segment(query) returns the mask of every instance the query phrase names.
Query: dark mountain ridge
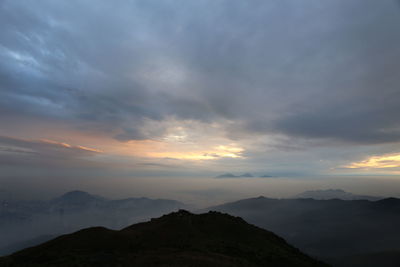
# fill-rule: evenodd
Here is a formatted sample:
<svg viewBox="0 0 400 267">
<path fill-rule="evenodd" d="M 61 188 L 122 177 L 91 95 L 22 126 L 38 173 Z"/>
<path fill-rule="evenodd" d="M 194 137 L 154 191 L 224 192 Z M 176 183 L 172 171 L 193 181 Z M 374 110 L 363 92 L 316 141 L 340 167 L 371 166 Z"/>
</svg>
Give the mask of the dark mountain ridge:
<svg viewBox="0 0 400 267">
<path fill-rule="evenodd" d="M 0 266 L 200 266 L 320 266 L 326 265 L 309 257 L 290 245 L 283 239 L 273 233 L 249 224 L 240 218 L 217 212 L 196 215 L 186 211 L 181 210 L 150 221 L 129 226 L 119 231 L 111 230 L 101 227 L 94 227 L 82 230 L 68 235 L 64 235 L 38 246 L 26 249 L 6 257 L 0 258 Z"/>
<path fill-rule="evenodd" d="M 340 199 L 345 200 L 367 200 L 374 201 L 383 199 L 383 197 L 364 195 L 359 195 L 344 191 L 345 190 L 339 189 L 327 189 L 325 190 L 310 190 L 296 195 L 292 198 L 298 199 L 296 198 L 310 198 L 318 200 Z"/>
<path fill-rule="evenodd" d="M 272 199 L 264 197 L 258 197 L 229 203 L 207 209 L 220 211 L 244 218 L 248 222 L 263 228 L 271 230 L 308 254 L 321 258 L 337 258 L 346 257 L 350 255 L 372 253 L 381 251 L 400 250 L 400 208 L 400 199 L 394 198 L 388 198 L 376 201 L 360 200 L 344 200 L 334 199 L 326 200 L 304 199 Z"/>
</svg>

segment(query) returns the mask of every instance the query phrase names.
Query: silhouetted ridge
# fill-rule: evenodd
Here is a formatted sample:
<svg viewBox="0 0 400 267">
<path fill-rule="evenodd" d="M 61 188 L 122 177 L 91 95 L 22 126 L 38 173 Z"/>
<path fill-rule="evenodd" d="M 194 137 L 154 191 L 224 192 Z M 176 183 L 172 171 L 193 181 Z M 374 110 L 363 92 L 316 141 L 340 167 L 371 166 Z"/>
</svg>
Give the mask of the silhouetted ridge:
<svg viewBox="0 0 400 267">
<path fill-rule="evenodd" d="M 400 205 L 400 200 L 399 198 L 389 197 L 390 198 L 385 198 L 381 200 L 377 201 L 377 203 L 388 205 Z"/>
<path fill-rule="evenodd" d="M 265 229 L 269 229 L 307 253 L 331 263 L 335 266 L 336 261 L 340 262 L 352 255 L 363 255 L 373 252 L 398 250 L 400 237 L 399 225 L 400 221 L 400 199 L 394 198 L 388 198 L 376 201 L 362 200 L 342 200 L 338 199 L 318 200 L 309 198 L 301 199 L 271 199 L 259 197 L 255 198 L 245 199 L 209 208 L 205 210 L 216 210 L 244 218 L 245 220 Z M 398 261 L 396 266 L 400 266 Z M 346 266 L 354 266 L 350 264 Z"/>
<path fill-rule="evenodd" d="M 142 266 L 301 266 L 325 266 L 324 264 L 309 257 L 287 243 L 277 235 L 247 223 L 241 218 L 213 211 L 203 214 L 196 215 L 184 210 L 180 210 L 146 222 L 133 225 L 118 231 L 111 230 L 101 227 L 88 228 L 71 234 L 62 236 L 38 246 L 29 248 L 0 259 L 0 266 Z"/>
<path fill-rule="evenodd" d="M 359 195 L 347 192 L 341 189 L 328 189 L 324 190 L 310 190 L 296 195 L 292 198 L 310 198 L 318 200 L 340 199 L 343 200 L 365 200 L 376 201 L 382 199 L 382 197 L 375 196 Z"/>
</svg>

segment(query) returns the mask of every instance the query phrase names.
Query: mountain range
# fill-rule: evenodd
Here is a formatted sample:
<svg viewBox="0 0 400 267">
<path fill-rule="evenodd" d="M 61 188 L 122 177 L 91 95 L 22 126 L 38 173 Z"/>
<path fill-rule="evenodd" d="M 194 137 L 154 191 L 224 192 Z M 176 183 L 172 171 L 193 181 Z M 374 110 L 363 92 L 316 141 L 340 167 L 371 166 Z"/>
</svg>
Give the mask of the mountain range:
<svg viewBox="0 0 400 267">
<path fill-rule="evenodd" d="M 366 254 L 371 255 L 383 252 L 400 250 L 400 203 L 400 199 L 388 198 L 376 201 L 360 200 L 341 200 L 337 199 L 327 200 L 303 199 L 274 199 L 262 197 L 241 200 L 209 208 L 206 210 L 214 210 L 242 217 L 247 221 L 262 228 L 271 230 L 308 254 L 334 263 L 339 259 L 346 257 L 350 259 L 354 255 Z"/>
<path fill-rule="evenodd" d="M 133 225 L 117 231 L 101 227 L 93 227 L 70 234 L 61 236 L 38 246 L 29 248 L 0 259 L 0 266 L 134 266 L 189 266 L 198 267 L 217 266 L 251 266 L 255 267 L 260 266 L 300 266 L 328 266 L 323 263 L 313 259 L 290 245 L 283 239 L 271 232 L 246 223 L 243 219 L 218 212 L 211 212 L 197 215 L 181 210 L 150 221 Z"/>
<path fill-rule="evenodd" d="M 313 199 L 307 191 L 294 199 L 275 199 L 263 197 L 245 199 L 199 210 L 191 210 L 197 212 L 218 211 L 238 216 L 259 227 L 270 230 L 311 256 L 325 261 L 335 266 L 365 266 L 366 261 L 370 266 L 389 267 L 393 261 L 400 266 L 400 231 L 397 226 L 400 222 L 400 199 L 388 198 L 377 200 L 373 197 L 356 195 L 339 190 L 317 190 L 312 192 Z M 27 247 L 35 246 L 62 234 L 70 233 L 83 228 L 99 226 L 115 229 L 121 229 L 133 223 L 140 222 L 183 208 L 188 209 L 188 205 L 172 200 L 137 198 L 131 198 L 119 200 L 112 200 L 80 191 L 73 191 L 48 201 L 10 202 L 0 208 L 0 234 L 1 254 L 6 255 Z M 338 197 L 367 197 L 371 200 L 342 200 Z M 384 260 L 387 254 L 391 260 Z"/>
<path fill-rule="evenodd" d="M 235 175 L 231 173 L 224 173 L 226 174 L 219 175 L 214 178 L 242 178 L 240 177 L 245 178 L 255 177 L 252 174 L 248 173 L 244 173 L 240 175 Z"/>
<path fill-rule="evenodd" d="M 254 176 L 253 174 L 249 173 L 244 173 L 240 175 L 235 175 L 231 173 L 226 173 L 217 176 L 214 178 L 254 178 L 272 178 L 275 176 L 268 175 Z"/>
<path fill-rule="evenodd" d="M 325 190 L 309 190 L 294 196 L 293 198 L 297 199 L 300 198 L 310 198 L 318 200 L 338 199 L 345 200 L 367 200 L 374 201 L 379 200 L 384 198 L 382 197 L 374 196 L 362 195 L 358 195 L 347 192 L 341 189 L 329 189 Z"/>
<path fill-rule="evenodd" d="M 46 201 L 4 201 L 0 208 L 0 256 L 27 246 L 24 244 L 37 244 L 36 240 L 45 240 L 50 237 L 57 236 L 61 234 L 68 233 L 87 227 L 100 225 L 114 229 L 119 229 L 133 223 L 147 220 L 181 208 L 188 208 L 188 206 L 180 202 L 174 200 L 141 198 L 131 198 L 116 200 L 112 200 L 108 199 L 81 191 L 71 191 L 59 197 Z"/>
</svg>

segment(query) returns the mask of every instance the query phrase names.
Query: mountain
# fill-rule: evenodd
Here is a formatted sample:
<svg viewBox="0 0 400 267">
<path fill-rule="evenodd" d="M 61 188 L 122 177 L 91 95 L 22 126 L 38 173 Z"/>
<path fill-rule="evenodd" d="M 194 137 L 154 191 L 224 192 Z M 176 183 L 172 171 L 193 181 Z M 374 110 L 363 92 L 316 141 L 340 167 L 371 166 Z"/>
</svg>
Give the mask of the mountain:
<svg viewBox="0 0 400 267">
<path fill-rule="evenodd" d="M 231 173 L 227 173 L 214 177 L 217 178 L 235 178 L 239 177 Z"/>
<path fill-rule="evenodd" d="M 63 195 L 52 200 L 53 203 L 68 204 L 82 204 L 99 201 L 105 201 L 106 199 L 102 197 L 95 195 L 93 195 L 83 191 L 75 190 L 76 191 L 71 191 L 64 194 Z"/>
<path fill-rule="evenodd" d="M 57 209 L 61 212 L 82 210 L 95 207 L 103 204 L 108 201 L 105 198 L 87 193 L 88 192 L 78 191 L 74 191 L 68 192 L 61 196 L 51 200 L 49 204 L 53 210 Z"/>
<path fill-rule="evenodd" d="M 227 173 L 214 177 L 217 178 L 248 178 L 255 177 L 250 173 L 244 173 L 240 175 L 235 175 L 231 173 Z"/>
<path fill-rule="evenodd" d="M 300 194 L 294 196 L 294 198 L 310 198 L 318 200 L 338 199 L 347 200 L 367 200 L 374 201 L 382 199 L 382 197 L 371 196 L 363 195 L 358 195 L 350 193 L 340 189 L 328 189 L 326 190 L 316 190 L 306 191 Z"/>
<path fill-rule="evenodd" d="M 312 256 L 324 259 L 339 259 L 348 255 L 361 254 L 393 250 L 400 250 L 400 203 L 400 199 L 390 198 L 376 201 L 360 200 L 352 200 L 348 201 L 336 199 L 328 200 L 300 199 L 275 199 L 259 197 L 224 204 L 206 209 L 224 212 L 241 217 L 250 223 L 262 228 L 270 230 L 286 239 L 290 243 Z M 396 263 L 400 266 L 400 261 Z"/>
<path fill-rule="evenodd" d="M 108 199 L 81 191 L 71 191 L 61 196 L 48 201 L 20 201 L 8 202 L 0 207 L 0 255 L 15 251 L 11 248 L 20 248 L 25 244 L 30 244 L 31 240 L 35 240 L 41 236 L 57 236 L 61 234 L 69 233 L 84 228 L 94 226 L 102 226 L 117 229 L 124 227 L 133 223 L 147 220 L 151 218 L 183 208 L 188 208 L 185 204 L 174 200 L 162 199 L 151 199 L 142 197 L 113 200 Z"/>
<path fill-rule="evenodd" d="M 276 176 L 267 175 L 257 176 L 252 175 L 254 174 L 248 173 L 244 173 L 240 175 L 235 175 L 231 173 L 227 173 L 214 177 L 217 178 L 251 178 L 255 177 L 260 178 L 271 178 Z"/>
<path fill-rule="evenodd" d="M 143 266 L 263 266 L 326 266 L 326 265 L 309 257 L 290 245 L 283 239 L 273 233 L 249 224 L 240 218 L 216 212 L 211 212 L 197 215 L 181 210 L 150 221 L 133 225 L 118 231 L 108 229 L 101 227 L 88 228 L 74 233 L 62 236 L 35 247 L 29 248 L 0 259 L 0 266 Z"/>
<path fill-rule="evenodd" d="M 26 248 L 38 245 L 52 239 L 56 237 L 57 236 L 49 235 L 42 235 L 44 236 L 39 236 L 29 240 L 25 240 L 21 242 L 17 242 L 4 247 L 0 248 L 0 255 L 8 255 L 12 253 L 23 249 Z"/>
</svg>

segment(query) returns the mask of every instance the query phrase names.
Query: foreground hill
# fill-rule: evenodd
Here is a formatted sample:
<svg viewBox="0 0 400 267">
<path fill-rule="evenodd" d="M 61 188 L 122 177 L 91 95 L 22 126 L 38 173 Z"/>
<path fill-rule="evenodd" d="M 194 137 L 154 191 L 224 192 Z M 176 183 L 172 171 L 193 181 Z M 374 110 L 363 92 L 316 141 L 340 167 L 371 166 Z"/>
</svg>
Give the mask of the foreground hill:
<svg viewBox="0 0 400 267">
<path fill-rule="evenodd" d="M 0 258 L 0 266 L 325 266 L 324 264 L 309 257 L 287 243 L 281 238 L 270 232 L 249 224 L 240 218 L 216 212 L 210 212 L 205 214 L 195 215 L 183 210 L 181 210 L 144 223 L 139 223 L 117 231 L 99 227 L 88 228 L 71 234 L 62 236 L 38 246 L 26 249 L 6 257 Z"/>
<path fill-rule="evenodd" d="M 340 258 L 335 259 L 331 259 L 333 266 L 338 267 L 400 267 L 400 250 L 397 251 L 385 251 L 370 253 L 362 254 L 358 254 Z"/>
<path fill-rule="evenodd" d="M 390 198 L 377 201 L 357 200 L 347 201 L 335 199 L 331 200 L 297 199 L 274 199 L 259 197 L 229 203 L 208 209 L 224 212 L 241 217 L 247 221 L 260 227 L 270 230 L 286 239 L 290 243 L 307 253 L 323 259 L 340 259 L 345 257 L 349 259 L 354 255 L 363 255 L 383 251 L 400 251 L 400 199 Z M 351 265 L 355 267 L 364 265 Z M 387 265 L 374 265 L 382 267 Z M 396 266 L 400 266 L 399 260 Z"/>
</svg>

